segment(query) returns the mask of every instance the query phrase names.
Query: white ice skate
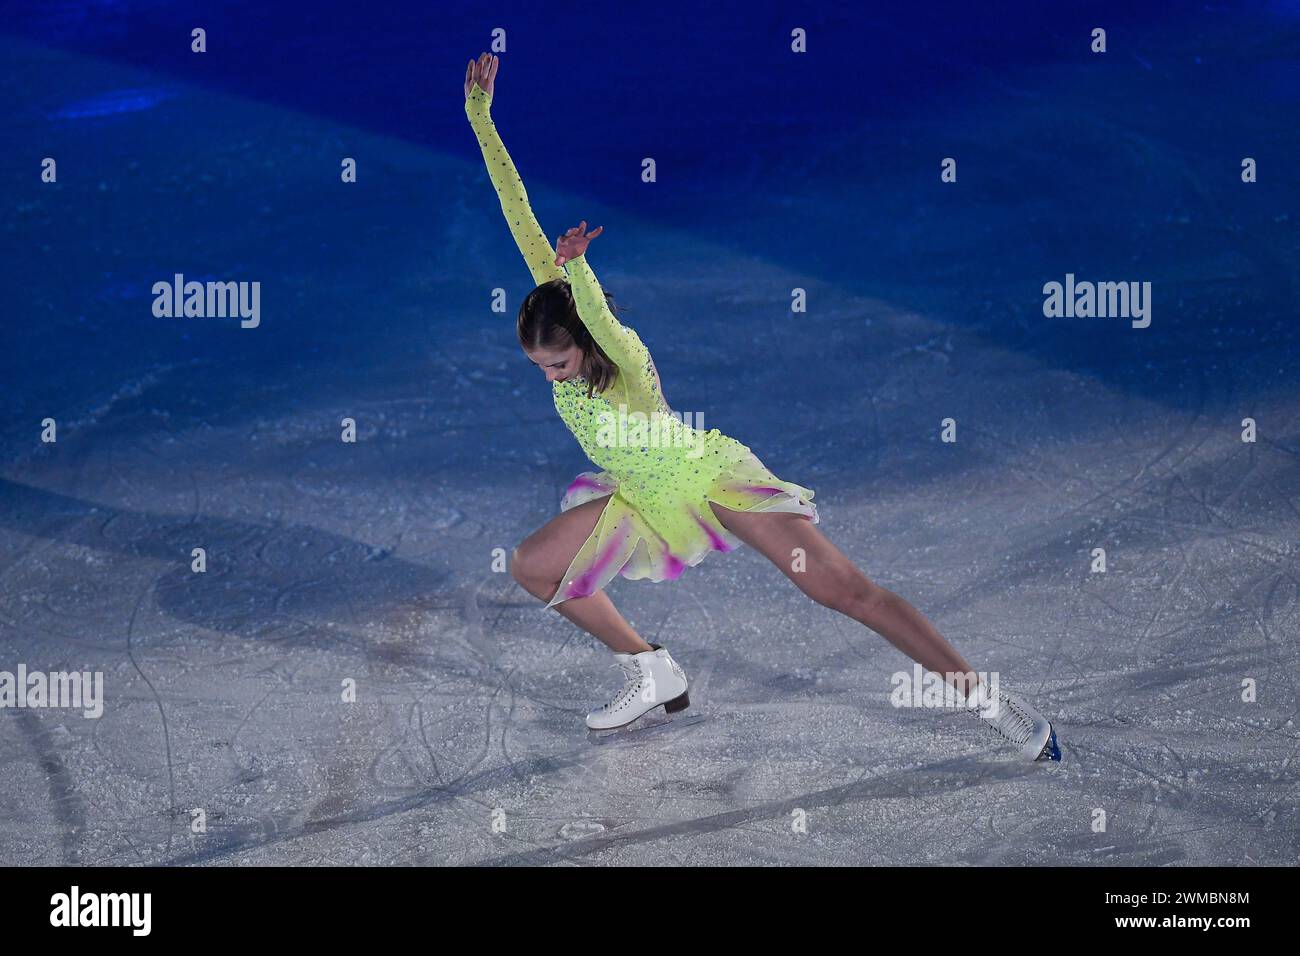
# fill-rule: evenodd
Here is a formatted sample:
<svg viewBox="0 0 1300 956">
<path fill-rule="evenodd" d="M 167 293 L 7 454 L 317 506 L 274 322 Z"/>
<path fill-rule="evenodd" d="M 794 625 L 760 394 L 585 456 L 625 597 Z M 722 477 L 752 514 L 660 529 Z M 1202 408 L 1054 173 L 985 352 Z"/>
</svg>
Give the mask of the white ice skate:
<svg viewBox="0 0 1300 956">
<path fill-rule="evenodd" d="M 1000 736 L 1020 749 L 1023 756 L 1031 761 L 1046 760 L 1061 761 L 1061 754 L 1051 722 L 1028 703 L 1000 689 L 996 690 L 996 700 L 987 686 L 981 683 L 967 701 L 967 712 L 978 719 Z"/>
<path fill-rule="evenodd" d="M 689 707 L 687 676 L 664 647 L 652 644 L 653 650 L 636 654 L 616 653 L 614 659 L 627 677 L 624 687 L 610 702 L 589 712 L 586 719 L 587 725 L 591 731 L 613 731 L 626 726 L 657 707 L 663 706 L 666 713 L 676 713 Z"/>
</svg>

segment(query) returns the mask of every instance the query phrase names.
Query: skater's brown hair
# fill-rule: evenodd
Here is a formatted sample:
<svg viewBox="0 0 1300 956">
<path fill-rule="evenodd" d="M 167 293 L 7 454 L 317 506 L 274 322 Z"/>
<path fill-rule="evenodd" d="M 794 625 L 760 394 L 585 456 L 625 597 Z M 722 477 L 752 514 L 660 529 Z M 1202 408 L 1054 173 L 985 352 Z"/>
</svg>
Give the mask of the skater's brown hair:
<svg viewBox="0 0 1300 956">
<path fill-rule="evenodd" d="M 518 314 L 517 333 L 521 346 L 527 349 L 563 350 L 575 345 L 582 350 L 584 356 L 579 373 L 588 383 L 587 397 L 602 392 L 612 384 L 618 368 L 602 350 L 581 320 L 567 279 L 557 278 L 538 285 L 525 297 Z M 617 316 L 621 311 L 610 293 L 604 292 L 606 302 L 611 312 Z"/>
</svg>

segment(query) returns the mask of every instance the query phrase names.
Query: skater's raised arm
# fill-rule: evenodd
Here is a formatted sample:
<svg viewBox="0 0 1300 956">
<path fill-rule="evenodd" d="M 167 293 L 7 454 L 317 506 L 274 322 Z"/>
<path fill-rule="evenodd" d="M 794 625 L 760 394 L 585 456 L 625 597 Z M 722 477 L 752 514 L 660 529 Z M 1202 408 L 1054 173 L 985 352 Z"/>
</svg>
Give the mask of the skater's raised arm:
<svg viewBox="0 0 1300 956">
<path fill-rule="evenodd" d="M 585 219 L 580 226 L 568 230 L 557 242 L 556 263 L 565 266 L 573 298 L 583 324 L 608 357 L 620 368 L 637 377 L 648 375 L 652 368 L 647 350 L 634 330 L 622 325 L 608 308 L 607 301 L 585 257 L 587 244 L 603 231 L 603 225 L 588 234 Z"/>
<path fill-rule="evenodd" d="M 496 190 L 509 228 L 537 286 L 557 278 L 565 278 L 565 271 L 554 263 L 556 256 L 532 211 L 521 179 L 498 134 L 490 114 L 495 78 L 499 63 L 498 57 L 483 53 L 477 62 L 468 63 L 465 81 L 465 111 L 479 143 L 490 178 Z"/>
</svg>

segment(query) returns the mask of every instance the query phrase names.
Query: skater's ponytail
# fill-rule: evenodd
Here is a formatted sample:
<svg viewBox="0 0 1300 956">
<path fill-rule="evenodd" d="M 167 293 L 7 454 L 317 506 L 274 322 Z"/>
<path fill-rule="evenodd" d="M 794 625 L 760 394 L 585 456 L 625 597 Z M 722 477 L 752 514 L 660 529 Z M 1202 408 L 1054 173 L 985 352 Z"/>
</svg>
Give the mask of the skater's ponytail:
<svg viewBox="0 0 1300 956">
<path fill-rule="evenodd" d="M 520 344 L 527 349 L 564 350 L 575 344 L 584 354 L 579 374 L 588 382 L 587 396 L 591 397 L 596 392 L 602 392 L 612 384 L 618 368 L 602 350 L 581 320 L 567 279 L 557 278 L 537 286 L 525 297 L 518 314 L 517 333 Z M 617 316 L 621 311 L 610 293 L 604 292 L 608 309 Z"/>
</svg>

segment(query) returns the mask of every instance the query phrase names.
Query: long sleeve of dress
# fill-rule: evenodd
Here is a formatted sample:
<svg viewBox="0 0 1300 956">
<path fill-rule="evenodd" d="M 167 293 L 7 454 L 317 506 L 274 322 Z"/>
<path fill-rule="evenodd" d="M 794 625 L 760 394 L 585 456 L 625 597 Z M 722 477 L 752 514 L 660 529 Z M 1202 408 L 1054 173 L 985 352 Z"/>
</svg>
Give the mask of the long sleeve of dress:
<svg viewBox="0 0 1300 956">
<path fill-rule="evenodd" d="M 480 146 L 490 178 L 495 188 L 510 230 L 537 286 L 552 279 L 567 277 L 564 270 L 555 264 L 556 254 L 532 212 L 524 186 L 512 161 L 503 144 L 490 115 L 491 97 L 476 83 L 465 104 L 466 113 Z"/>
<path fill-rule="evenodd" d="M 583 324 L 607 356 L 632 379 L 644 381 L 645 377 L 653 373 L 648 351 L 635 331 L 621 324 L 609 309 L 604 295 L 584 254 L 566 261 L 567 275 L 574 301 Z"/>
</svg>

